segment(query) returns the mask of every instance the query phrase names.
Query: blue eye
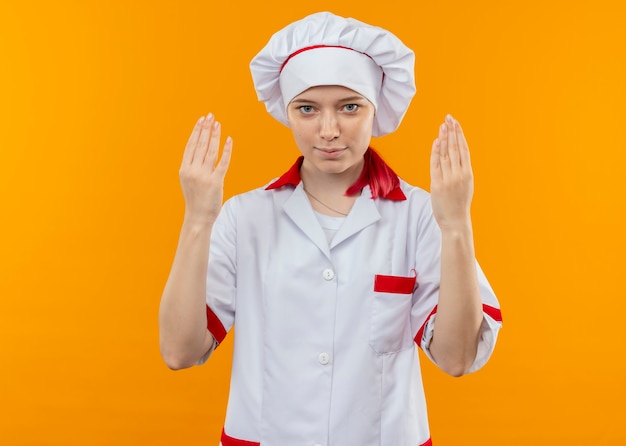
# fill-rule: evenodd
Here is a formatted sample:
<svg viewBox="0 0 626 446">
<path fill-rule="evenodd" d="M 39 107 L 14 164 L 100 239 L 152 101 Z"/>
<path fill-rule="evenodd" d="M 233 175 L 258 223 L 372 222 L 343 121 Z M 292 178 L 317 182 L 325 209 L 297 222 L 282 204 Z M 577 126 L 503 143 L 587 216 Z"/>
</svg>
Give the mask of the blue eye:
<svg viewBox="0 0 626 446">
<path fill-rule="evenodd" d="M 356 104 L 348 104 L 344 106 L 344 110 L 349 112 L 353 112 L 357 110 L 359 106 Z"/>
<path fill-rule="evenodd" d="M 305 114 L 309 114 L 313 112 L 313 107 L 309 105 L 306 105 L 299 107 L 300 111 Z"/>
</svg>

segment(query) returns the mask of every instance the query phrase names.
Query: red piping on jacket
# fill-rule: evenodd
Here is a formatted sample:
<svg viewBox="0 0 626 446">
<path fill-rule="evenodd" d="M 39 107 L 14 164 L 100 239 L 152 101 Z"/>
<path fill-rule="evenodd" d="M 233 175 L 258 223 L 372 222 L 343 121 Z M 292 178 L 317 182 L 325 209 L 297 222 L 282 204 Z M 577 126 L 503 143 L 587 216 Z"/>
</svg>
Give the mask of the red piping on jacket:
<svg viewBox="0 0 626 446">
<path fill-rule="evenodd" d="M 222 446 L 260 446 L 260 442 L 254 442 L 243 440 L 236 439 L 227 435 L 223 429 L 221 439 Z M 432 442 L 430 438 L 428 440 L 420 445 L 418 446 L 432 446 Z"/>
<path fill-rule="evenodd" d="M 227 333 L 227 332 L 223 325 L 215 313 L 206 305 L 207 324 L 207 328 L 209 331 L 215 338 L 219 345 L 223 340 Z"/>
<path fill-rule="evenodd" d="M 484 304 L 482 306 L 483 312 L 491 317 L 498 322 L 502 322 L 502 317 L 500 309 Z M 418 331 L 414 339 L 418 346 L 421 346 L 421 341 L 423 334 L 426 325 L 430 319 L 437 311 L 437 304 L 435 306 L 422 325 Z"/>
</svg>

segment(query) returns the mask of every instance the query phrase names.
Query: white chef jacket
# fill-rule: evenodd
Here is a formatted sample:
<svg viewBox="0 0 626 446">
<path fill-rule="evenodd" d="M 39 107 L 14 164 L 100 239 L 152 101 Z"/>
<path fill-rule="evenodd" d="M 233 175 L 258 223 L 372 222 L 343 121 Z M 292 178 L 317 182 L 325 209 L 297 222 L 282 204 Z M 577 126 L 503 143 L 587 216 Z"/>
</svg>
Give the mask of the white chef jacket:
<svg viewBox="0 0 626 446">
<path fill-rule="evenodd" d="M 271 189 L 261 188 L 233 197 L 226 202 L 214 226 L 211 241 L 207 282 L 207 305 L 208 327 L 219 343 L 236 323 L 230 392 L 221 446 L 423 446 L 431 444 L 416 344 L 432 359 L 429 348 L 439 291 L 441 234 L 433 215 L 429 193 L 400 180 L 400 196 L 407 199 L 373 199 L 367 185 L 329 244 L 300 182 L 296 164 L 278 181 L 285 186 Z M 469 372 L 482 367 L 492 353 L 501 323 L 499 304 L 488 282 L 477 264 L 484 314 L 481 339 L 476 359 Z"/>
</svg>

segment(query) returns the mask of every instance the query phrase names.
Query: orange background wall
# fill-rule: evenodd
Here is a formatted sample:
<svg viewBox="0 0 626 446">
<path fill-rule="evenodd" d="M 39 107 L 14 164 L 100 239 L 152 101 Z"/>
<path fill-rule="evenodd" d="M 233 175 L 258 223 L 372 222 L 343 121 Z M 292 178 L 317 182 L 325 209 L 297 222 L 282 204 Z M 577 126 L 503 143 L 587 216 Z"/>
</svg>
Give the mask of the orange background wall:
<svg viewBox="0 0 626 446">
<path fill-rule="evenodd" d="M 176 373 L 168 370 L 159 358 L 157 316 L 159 299 L 175 249 L 184 206 L 177 175 L 184 144 L 197 117 L 214 111 L 236 143 L 228 180 L 227 196 L 256 187 L 285 170 L 297 155 L 289 131 L 271 119 L 256 100 L 248 69 L 249 61 L 275 30 L 309 13 L 326 9 L 394 30 L 416 53 L 418 93 L 400 131 L 373 143 L 404 178 L 428 189 L 428 153 L 439 122 L 448 111 L 463 123 L 472 153 L 477 185 L 473 209 L 477 255 L 501 301 L 505 323 L 493 360 L 480 372 L 460 379 L 448 378 L 427 362 L 424 367 L 434 445 L 626 445 L 625 327 L 626 163 L 626 4 L 622 1 L 389 1 L 382 2 L 344 1 L 291 2 L 286 10 L 281 2 L 141 1 L 2 1 L 0 5 L 0 443 L 10 445 L 217 445 L 225 410 L 232 337 L 206 366 Z"/>
</svg>

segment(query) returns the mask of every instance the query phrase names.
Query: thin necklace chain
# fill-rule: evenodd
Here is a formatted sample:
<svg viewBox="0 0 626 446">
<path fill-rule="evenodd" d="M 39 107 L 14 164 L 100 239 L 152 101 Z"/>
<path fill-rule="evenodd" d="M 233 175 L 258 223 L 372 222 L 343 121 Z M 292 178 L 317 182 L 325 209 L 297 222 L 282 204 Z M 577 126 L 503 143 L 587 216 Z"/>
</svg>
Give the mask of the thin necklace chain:
<svg viewBox="0 0 626 446">
<path fill-rule="evenodd" d="M 316 201 L 328 209 L 336 213 L 344 216 L 348 216 L 348 214 L 346 213 L 341 212 L 329 206 L 317 198 L 308 191 L 305 189 L 303 189 L 307 195 L 308 195 Z"/>
</svg>

